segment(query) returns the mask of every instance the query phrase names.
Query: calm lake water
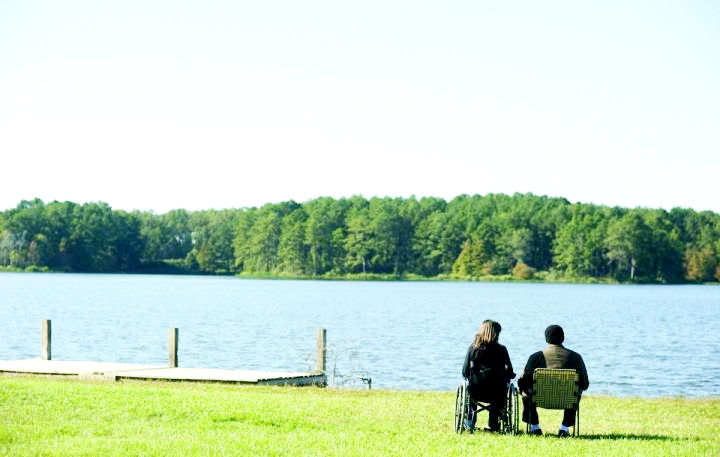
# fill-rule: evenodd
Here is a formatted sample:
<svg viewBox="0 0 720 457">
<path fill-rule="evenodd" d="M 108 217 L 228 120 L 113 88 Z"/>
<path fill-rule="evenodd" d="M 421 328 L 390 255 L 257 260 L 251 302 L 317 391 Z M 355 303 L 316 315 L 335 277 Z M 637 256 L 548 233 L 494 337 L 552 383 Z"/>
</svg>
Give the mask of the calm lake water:
<svg viewBox="0 0 720 457">
<path fill-rule="evenodd" d="M 591 381 L 589 394 L 652 396 L 720 396 L 720 286 L 656 286 L 446 282 L 372 282 L 251 280 L 223 277 L 1 273 L 0 278 L 0 360 L 40 357 L 40 319 L 53 319 L 53 359 L 165 364 L 167 360 L 167 331 L 171 326 L 180 328 L 179 366 L 239 369 L 307 370 L 314 365 L 315 329 L 326 327 L 329 349 L 328 372 L 337 384 L 361 386 L 358 376 L 367 375 L 373 378 L 373 388 L 451 390 L 457 386 L 465 352 L 480 321 L 492 317 L 504 326 L 499 341 L 507 346 L 516 372 L 520 373 L 529 354 L 544 347 L 544 328 L 553 322 L 565 327 L 566 346 L 583 354 Z"/>
</svg>

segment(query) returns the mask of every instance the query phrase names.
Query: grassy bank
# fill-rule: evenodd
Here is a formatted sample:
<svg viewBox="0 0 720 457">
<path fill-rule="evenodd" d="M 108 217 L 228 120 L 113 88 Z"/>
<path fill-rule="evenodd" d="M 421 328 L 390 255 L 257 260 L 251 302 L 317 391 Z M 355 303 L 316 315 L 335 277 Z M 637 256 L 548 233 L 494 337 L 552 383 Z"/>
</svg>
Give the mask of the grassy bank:
<svg viewBox="0 0 720 457">
<path fill-rule="evenodd" d="M 438 392 L 354 391 L 311 388 L 245 387 L 205 384 L 123 382 L 119 383 L 95 382 L 48 378 L 0 377 L 0 455 L 249 455 L 296 456 L 335 455 L 460 456 L 475 455 L 498 456 L 578 455 L 637 456 L 718 456 L 720 449 L 720 399 L 619 399 L 587 396 L 582 403 L 582 437 L 561 440 L 555 437 L 505 436 L 487 434 L 457 435 L 452 430 L 454 393 Z M 558 411 L 550 411 L 540 417 L 547 431 L 555 431 L 560 417 Z"/>
<path fill-rule="evenodd" d="M 529 278 L 519 278 L 510 274 L 473 276 L 462 276 L 447 274 L 442 274 L 434 276 L 425 276 L 414 274 L 404 274 L 400 275 L 392 274 L 360 273 L 337 274 L 331 273 L 320 275 L 300 275 L 285 273 L 264 273 L 244 272 L 233 275 L 243 279 L 279 279 L 302 280 L 326 280 L 349 281 L 448 281 L 471 282 L 526 282 L 549 283 L 596 284 L 622 284 L 622 282 L 607 277 L 599 278 L 561 275 L 551 272 L 542 271 Z M 639 282 L 628 282 L 628 284 L 635 284 Z"/>
</svg>

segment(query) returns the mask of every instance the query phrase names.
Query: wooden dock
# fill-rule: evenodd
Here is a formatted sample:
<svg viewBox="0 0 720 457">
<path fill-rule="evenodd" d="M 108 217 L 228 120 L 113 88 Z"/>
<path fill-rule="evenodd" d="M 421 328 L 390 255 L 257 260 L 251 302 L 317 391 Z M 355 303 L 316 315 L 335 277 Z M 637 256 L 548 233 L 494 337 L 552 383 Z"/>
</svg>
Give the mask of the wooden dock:
<svg viewBox="0 0 720 457">
<path fill-rule="evenodd" d="M 322 373 L 230 370 L 222 369 L 188 368 L 181 368 L 156 365 L 145 365 L 83 361 L 68 361 L 33 359 L 0 361 L 0 375 L 25 375 L 68 376 L 87 379 L 115 381 L 120 380 L 154 380 L 204 382 L 265 385 L 326 386 L 326 376 Z"/>
<path fill-rule="evenodd" d="M 318 328 L 316 339 L 316 370 L 311 372 L 257 371 L 178 367 L 178 339 L 179 333 L 177 328 L 170 328 L 168 334 L 168 365 L 147 365 L 84 361 L 61 361 L 52 359 L 51 321 L 46 319 L 41 322 L 41 359 L 7 360 L 0 360 L 0 375 L 72 376 L 85 379 L 116 381 L 126 379 L 204 382 L 265 385 L 327 386 L 326 367 L 326 329 Z"/>
</svg>

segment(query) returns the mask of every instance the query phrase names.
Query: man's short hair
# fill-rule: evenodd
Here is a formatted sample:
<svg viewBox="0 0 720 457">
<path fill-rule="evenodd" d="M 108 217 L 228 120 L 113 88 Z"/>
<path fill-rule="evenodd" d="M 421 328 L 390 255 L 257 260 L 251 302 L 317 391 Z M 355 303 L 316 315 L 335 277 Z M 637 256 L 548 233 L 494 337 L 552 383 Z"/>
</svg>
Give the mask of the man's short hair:
<svg viewBox="0 0 720 457">
<path fill-rule="evenodd" d="M 564 332 L 562 328 L 558 325 L 553 324 L 547 327 L 545 331 L 545 338 L 547 343 L 559 345 L 564 341 Z"/>
</svg>

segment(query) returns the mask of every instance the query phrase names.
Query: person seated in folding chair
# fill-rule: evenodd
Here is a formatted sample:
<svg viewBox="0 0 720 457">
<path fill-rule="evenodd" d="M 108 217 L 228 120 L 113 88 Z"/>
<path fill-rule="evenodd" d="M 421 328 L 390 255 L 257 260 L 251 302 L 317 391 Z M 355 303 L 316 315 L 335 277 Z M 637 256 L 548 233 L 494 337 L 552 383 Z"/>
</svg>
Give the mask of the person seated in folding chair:
<svg viewBox="0 0 720 457">
<path fill-rule="evenodd" d="M 518 381 L 519 390 L 524 394 L 523 399 L 523 421 L 530 424 L 530 433 L 536 435 L 542 435 L 536 406 L 530 400 L 531 392 L 533 385 L 533 375 L 536 368 L 567 369 L 574 369 L 579 375 L 578 389 L 578 401 L 582 391 L 589 389 L 589 381 L 587 371 L 581 355 L 562 346 L 564 339 L 564 330 L 558 325 L 549 325 L 545 331 L 545 338 L 548 345 L 545 349 L 532 354 L 528 360 L 522 375 Z M 564 417 L 557 436 L 565 437 L 569 436 L 569 427 L 574 426 L 577 408 L 564 410 Z"/>
<path fill-rule="evenodd" d="M 490 320 L 485 320 L 480 326 L 467 352 L 462 371 L 463 377 L 468 380 L 468 389 L 470 396 L 470 400 L 464 427 L 470 432 L 474 432 L 478 402 L 489 403 L 488 411 L 489 412 L 488 431 L 500 432 L 500 412 L 505 406 L 508 384 L 515 376 L 506 347 L 498 343 L 498 338 L 501 331 L 500 323 Z"/>
</svg>

